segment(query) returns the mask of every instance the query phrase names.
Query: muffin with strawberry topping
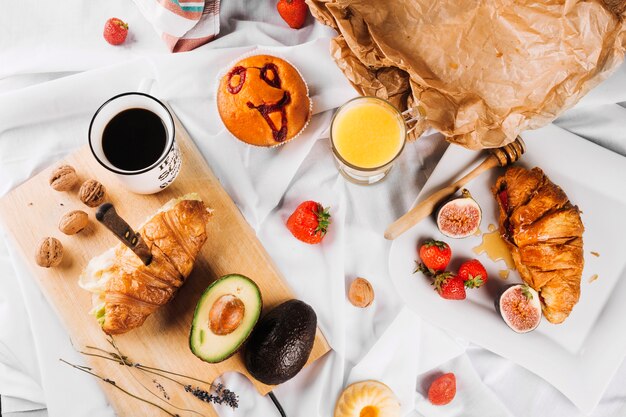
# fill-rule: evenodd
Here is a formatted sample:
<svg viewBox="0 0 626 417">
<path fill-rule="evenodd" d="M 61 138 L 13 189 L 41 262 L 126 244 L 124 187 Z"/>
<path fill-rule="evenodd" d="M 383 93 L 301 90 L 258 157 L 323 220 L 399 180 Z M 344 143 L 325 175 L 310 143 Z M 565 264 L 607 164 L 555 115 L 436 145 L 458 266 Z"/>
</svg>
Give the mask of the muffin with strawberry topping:
<svg viewBox="0 0 626 417">
<path fill-rule="evenodd" d="M 282 59 L 268 55 L 254 55 L 241 60 L 234 64 L 221 79 L 217 94 L 217 106 L 220 117 L 229 132 L 238 139 L 251 145 L 265 147 L 274 147 L 285 143 L 296 137 L 306 126 L 311 116 L 311 103 L 308 93 L 308 87 L 298 71 L 290 64 Z"/>
</svg>

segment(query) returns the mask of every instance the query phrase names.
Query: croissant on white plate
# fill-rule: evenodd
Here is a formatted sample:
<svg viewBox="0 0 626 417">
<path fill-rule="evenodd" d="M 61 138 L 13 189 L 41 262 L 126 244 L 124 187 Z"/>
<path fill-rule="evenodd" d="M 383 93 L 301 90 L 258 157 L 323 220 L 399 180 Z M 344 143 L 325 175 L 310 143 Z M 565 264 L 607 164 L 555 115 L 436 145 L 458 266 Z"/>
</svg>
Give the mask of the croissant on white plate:
<svg viewBox="0 0 626 417">
<path fill-rule="evenodd" d="M 166 204 L 153 216 L 146 221 L 138 230 L 151 252 L 153 260 L 147 267 L 131 249 L 121 243 L 99 256 L 92 259 L 83 271 L 79 279 L 79 285 L 94 294 L 92 312 L 106 334 L 119 334 L 127 332 L 142 325 L 148 316 L 172 299 L 191 272 L 196 258 L 207 238 L 206 224 L 211 214 L 197 194 L 193 193 L 171 201 Z"/>
<path fill-rule="evenodd" d="M 530 170 L 515 166 L 509 168 L 497 181 L 492 190 L 499 207 L 500 233 L 510 250 L 517 269 L 522 279 L 539 293 L 544 315 L 549 322 L 557 324 L 563 322 L 569 315 L 580 296 L 580 283 L 584 264 L 582 235 L 584 228 L 578 207 L 572 205 L 564 191 L 549 180 L 542 170 L 536 167 Z"/>
</svg>

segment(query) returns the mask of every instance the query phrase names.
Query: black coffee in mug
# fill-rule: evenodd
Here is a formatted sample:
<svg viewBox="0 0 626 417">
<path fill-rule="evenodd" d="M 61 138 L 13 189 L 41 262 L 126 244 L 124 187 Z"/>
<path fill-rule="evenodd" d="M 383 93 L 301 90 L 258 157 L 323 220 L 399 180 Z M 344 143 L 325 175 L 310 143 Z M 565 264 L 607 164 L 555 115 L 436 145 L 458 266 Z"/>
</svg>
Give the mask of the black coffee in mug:
<svg viewBox="0 0 626 417">
<path fill-rule="evenodd" d="M 147 168 L 155 163 L 163 154 L 167 141 L 167 132 L 166 127 L 158 115 L 149 110 L 141 108 L 132 108 L 123 111 L 114 116 L 105 126 L 102 136 L 102 149 L 107 159 L 113 166 L 126 171 L 137 171 Z"/>
</svg>

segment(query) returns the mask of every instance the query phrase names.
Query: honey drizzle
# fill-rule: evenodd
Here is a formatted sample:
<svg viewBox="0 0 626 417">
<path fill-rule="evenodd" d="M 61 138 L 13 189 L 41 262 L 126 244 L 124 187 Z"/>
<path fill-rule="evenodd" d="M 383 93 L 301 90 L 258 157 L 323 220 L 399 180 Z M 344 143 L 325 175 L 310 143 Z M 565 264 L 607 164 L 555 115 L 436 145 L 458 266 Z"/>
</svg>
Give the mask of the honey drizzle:
<svg viewBox="0 0 626 417">
<path fill-rule="evenodd" d="M 510 271 L 511 270 L 506 269 L 505 270 L 501 270 L 499 271 L 499 275 L 501 279 L 506 280 L 508 278 Z"/>
<path fill-rule="evenodd" d="M 509 271 L 515 269 L 515 265 L 508 248 L 494 224 L 490 224 L 488 228 L 489 232 L 482 235 L 482 242 L 480 245 L 473 248 L 474 253 L 478 255 L 485 253 L 492 261 L 496 262 L 503 259 Z"/>
</svg>

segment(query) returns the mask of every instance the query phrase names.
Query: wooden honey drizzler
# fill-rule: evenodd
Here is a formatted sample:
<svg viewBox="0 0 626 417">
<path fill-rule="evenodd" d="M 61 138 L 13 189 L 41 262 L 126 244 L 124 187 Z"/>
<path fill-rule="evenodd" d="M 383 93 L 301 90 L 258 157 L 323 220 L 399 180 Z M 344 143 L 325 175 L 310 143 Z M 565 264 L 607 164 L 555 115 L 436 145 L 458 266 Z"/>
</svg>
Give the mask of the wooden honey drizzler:
<svg viewBox="0 0 626 417">
<path fill-rule="evenodd" d="M 419 203 L 390 225 L 388 227 L 385 232 L 384 237 L 389 240 L 395 239 L 416 224 L 431 214 L 439 204 L 456 192 L 469 182 L 484 172 L 495 167 L 505 167 L 519 160 L 524 153 L 526 149 L 524 141 L 518 136 L 514 141 L 502 147 L 493 149 L 483 162 L 459 180 L 446 187 L 441 189 Z"/>
</svg>

